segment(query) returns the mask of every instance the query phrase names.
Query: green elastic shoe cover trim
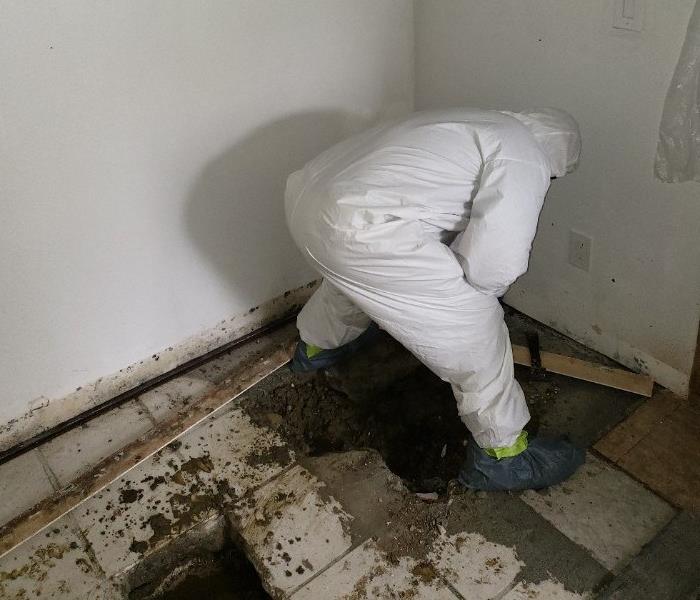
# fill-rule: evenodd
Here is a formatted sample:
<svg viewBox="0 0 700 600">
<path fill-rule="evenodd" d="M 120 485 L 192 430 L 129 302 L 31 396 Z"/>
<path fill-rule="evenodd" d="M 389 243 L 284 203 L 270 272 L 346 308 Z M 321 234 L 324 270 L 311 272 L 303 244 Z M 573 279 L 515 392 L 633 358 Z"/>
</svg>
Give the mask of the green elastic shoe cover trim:
<svg viewBox="0 0 700 600">
<path fill-rule="evenodd" d="M 513 457 L 518 455 L 528 448 L 527 433 L 528 432 L 522 431 L 519 435 L 514 444 L 508 447 L 489 448 L 483 450 L 490 456 L 500 460 L 500 459 Z"/>
<path fill-rule="evenodd" d="M 311 359 L 312 358 L 321 352 L 322 352 L 323 349 L 317 346 L 310 344 L 306 344 L 306 354 L 307 358 Z"/>
</svg>

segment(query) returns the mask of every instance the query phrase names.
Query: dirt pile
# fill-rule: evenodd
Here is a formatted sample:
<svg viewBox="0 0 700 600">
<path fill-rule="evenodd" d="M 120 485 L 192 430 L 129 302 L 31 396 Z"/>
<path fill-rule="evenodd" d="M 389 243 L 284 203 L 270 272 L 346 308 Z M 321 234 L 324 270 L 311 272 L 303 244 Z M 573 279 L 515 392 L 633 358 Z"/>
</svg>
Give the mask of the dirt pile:
<svg viewBox="0 0 700 600">
<path fill-rule="evenodd" d="M 457 415 L 455 402 L 450 387 L 424 368 L 418 367 L 409 375 L 382 388 L 372 388 L 366 385 L 351 387 L 352 393 L 339 388 L 338 382 L 324 373 L 301 376 L 284 371 L 277 374 L 265 385 L 249 393 L 242 403 L 252 418 L 260 424 L 273 427 L 302 455 L 314 455 L 360 448 L 373 448 L 379 451 L 390 469 L 402 478 L 412 491 L 445 491 L 448 483 L 456 474 L 463 459 L 468 432 Z M 362 373 L 353 373 L 353 377 L 363 377 Z"/>
</svg>

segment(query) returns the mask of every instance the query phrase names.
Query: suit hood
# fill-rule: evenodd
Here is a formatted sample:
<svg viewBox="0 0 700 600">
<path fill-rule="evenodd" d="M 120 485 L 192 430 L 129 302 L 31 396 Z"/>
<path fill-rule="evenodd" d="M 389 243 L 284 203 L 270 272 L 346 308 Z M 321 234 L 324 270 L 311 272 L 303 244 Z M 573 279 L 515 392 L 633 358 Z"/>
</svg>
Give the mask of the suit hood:
<svg viewBox="0 0 700 600">
<path fill-rule="evenodd" d="M 581 138 L 578 124 L 570 114 L 562 110 L 553 108 L 538 108 L 530 110 L 506 113 L 516 118 L 528 128 L 547 157 L 552 177 L 561 177 L 575 169 L 579 160 L 581 148 Z"/>
</svg>

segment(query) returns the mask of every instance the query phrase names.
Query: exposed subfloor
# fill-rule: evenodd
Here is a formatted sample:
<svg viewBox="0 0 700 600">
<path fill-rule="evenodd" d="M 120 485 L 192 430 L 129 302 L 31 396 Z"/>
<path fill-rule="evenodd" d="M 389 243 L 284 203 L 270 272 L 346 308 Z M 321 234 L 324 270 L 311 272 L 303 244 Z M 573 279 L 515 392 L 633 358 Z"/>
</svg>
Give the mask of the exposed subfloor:
<svg viewBox="0 0 700 600">
<path fill-rule="evenodd" d="M 700 599 L 700 520 L 695 513 L 680 510 L 592 451 L 585 466 L 568 482 L 541 492 L 507 493 L 467 492 L 453 482 L 469 434 L 458 419 L 450 387 L 436 378 L 387 335 L 369 350 L 325 372 L 297 376 L 282 368 L 109 486 L 0 559 L 0 597 L 109 598 L 175 598 L 196 597 L 245 600 L 263 598 L 324 599 L 400 598 L 409 599 L 570 599 L 586 597 Z M 567 435 L 576 443 L 589 448 L 645 402 L 631 394 L 551 374 L 543 381 L 531 380 L 527 368 L 516 369 L 534 417 L 529 427 L 533 433 Z M 513 341 L 522 344 L 526 330 L 538 330 L 545 349 L 612 365 L 608 360 L 510 310 L 508 320 Z M 186 410 L 192 395 L 174 392 L 178 382 L 170 382 L 166 411 Z M 416 493 L 438 493 L 435 501 L 422 500 Z"/>
</svg>

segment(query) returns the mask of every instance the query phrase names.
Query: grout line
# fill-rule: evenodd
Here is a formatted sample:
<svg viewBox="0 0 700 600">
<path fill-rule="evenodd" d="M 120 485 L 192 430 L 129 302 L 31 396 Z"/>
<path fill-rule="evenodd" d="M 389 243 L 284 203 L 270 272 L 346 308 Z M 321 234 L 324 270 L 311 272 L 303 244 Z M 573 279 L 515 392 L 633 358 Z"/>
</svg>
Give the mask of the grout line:
<svg viewBox="0 0 700 600">
<path fill-rule="evenodd" d="M 109 585 L 109 579 L 104 569 L 98 559 L 92 545 L 86 537 L 77 520 L 69 511 L 64 516 L 68 522 L 71 531 L 79 538 L 83 545 L 82 552 L 87 556 L 90 563 L 92 564 L 100 578 L 105 585 Z"/>
<path fill-rule="evenodd" d="M 154 428 L 159 424 L 158 422 L 147 406 L 143 401 L 140 395 L 136 399 L 135 403 L 142 409 L 147 417 L 151 423 Z M 178 380 L 176 378 L 174 381 Z M 158 389 L 157 387 L 153 389 Z"/>
<path fill-rule="evenodd" d="M 608 460 L 617 464 L 627 458 L 641 443 L 645 442 L 659 424 L 656 421 L 650 425 L 641 433 L 636 441 L 628 448 L 614 458 L 610 456 L 605 455 Z M 637 408 L 625 417 L 596 441 L 591 447 L 592 449 L 614 431 L 619 430 L 619 428 L 631 422 L 639 411 L 645 408 L 654 397 L 647 399 Z M 673 401 L 673 406 L 656 416 L 656 419 L 664 419 L 670 414 L 676 410 L 679 404 L 677 401 Z M 604 452 L 598 451 L 602 454 Z"/>
<path fill-rule="evenodd" d="M 46 458 L 43 454 L 40 448 L 37 448 L 34 450 L 37 454 L 38 459 L 41 464 L 45 474 L 49 480 L 56 493 L 63 487 L 60 482 L 58 478 L 53 471 L 50 466 Z"/>
<path fill-rule="evenodd" d="M 283 598 L 290 598 L 299 591 L 299 590 L 308 585 L 339 562 L 373 538 L 372 535 L 354 545 L 351 545 L 349 549 L 344 552 L 320 570 L 314 573 L 314 575 L 286 594 Z"/>
<path fill-rule="evenodd" d="M 661 493 L 661 491 L 653 489 L 649 484 L 642 480 L 636 475 L 630 471 L 622 464 L 613 460 L 592 446 L 586 450 L 601 462 L 608 465 L 611 469 L 620 474 L 629 478 L 639 484 L 647 491 L 665 503 L 678 514 L 685 509 L 681 506 L 675 504 L 674 500 Z"/>
<path fill-rule="evenodd" d="M 350 554 L 363 546 L 370 540 L 375 540 L 375 536 L 371 536 L 355 544 L 308 579 L 286 594 L 283 598 L 288 599 L 292 598 L 295 594 L 325 573 Z M 443 574 L 439 572 L 438 576 L 440 580 L 449 591 L 459 600 L 467 600 L 452 584 L 448 582 Z M 498 600 L 517 585 L 517 581 L 507 588 L 499 595 L 493 599 Z"/>
<path fill-rule="evenodd" d="M 498 594 L 492 598 L 495 600 L 500 600 L 506 596 L 510 592 L 522 581 L 524 581 L 522 577 L 517 577 L 516 573 L 516 578 Z"/>
<path fill-rule="evenodd" d="M 253 494 L 262 488 L 285 475 L 295 467 L 300 465 L 295 458 L 289 464 L 276 473 L 272 475 L 267 479 L 257 484 L 250 487 L 238 498 L 233 499 L 234 504 L 238 503 L 245 498 Z M 217 475 L 227 480 L 227 474 L 222 470 L 214 470 L 207 474 L 211 476 L 213 482 L 216 482 Z M 210 483 L 203 479 L 201 473 L 197 472 L 194 476 L 198 482 L 205 486 Z M 187 455 L 183 454 L 179 448 L 174 452 L 183 463 L 187 461 Z M 230 507 L 223 506 L 217 514 L 225 517 Z"/>
<path fill-rule="evenodd" d="M 282 469 L 277 473 L 273 475 L 268 479 L 261 483 L 251 487 L 240 499 L 250 494 L 251 495 L 274 481 L 281 478 L 289 472 L 294 468 L 300 465 L 295 458 L 291 463 Z"/>
<path fill-rule="evenodd" d="M 44 475 L 48 481 L 53 492 L 46 496 L 35 500 L 34 505 L 50 497 L 54 493 L 58 492 L 61 486 L 59 481 L 51 469 L 43 454 L 37 449 L 35 449 L 27 454 L 29 455 L 34 452 L 41 467 Z M 21 511 L 18 513 L 13 513 L 7 522 L 11 521 L 26 511 L 26 509 Z M 7 523 L 3 523 L 0 527 L 2 527 Z M 11 461 L 6 464 L 9 464 L 13 461 Z"/>
<path fill-rule="evenodd" d="M 467 600 L 452 584 L 448 582 L 442 574 L 438 574 L 439 578 L 443 583 L 448 590 L 453 593 L 458 600 Z"/>
<path fill-rule="evenodd" d="M 640 435 L 638 440 L 632 444 L 632 446 L 614 460 L 615 463 L 618 464 L 626 459 L 629 455 L 633 453 L 639 445 L 648 440 L 648 438 L 651 434 L 654 427 L 653 425 L 649 430 L 644 432 L 643 435 Z"/>
<path fill-rule="evenodd" d="M 82 530 L 78 521 L 70 512 L 63 516 L 68 521 L 73 533 L 77 535 L 82 541 L 84 546 L 83 551 L 90 559 L 90 561 L 94 563 L 98 570 L 98 572 L 103 578 L 107 579 L 107 576 L 95 553 L 91 543 L 89 541 Z"/>
</svg>

